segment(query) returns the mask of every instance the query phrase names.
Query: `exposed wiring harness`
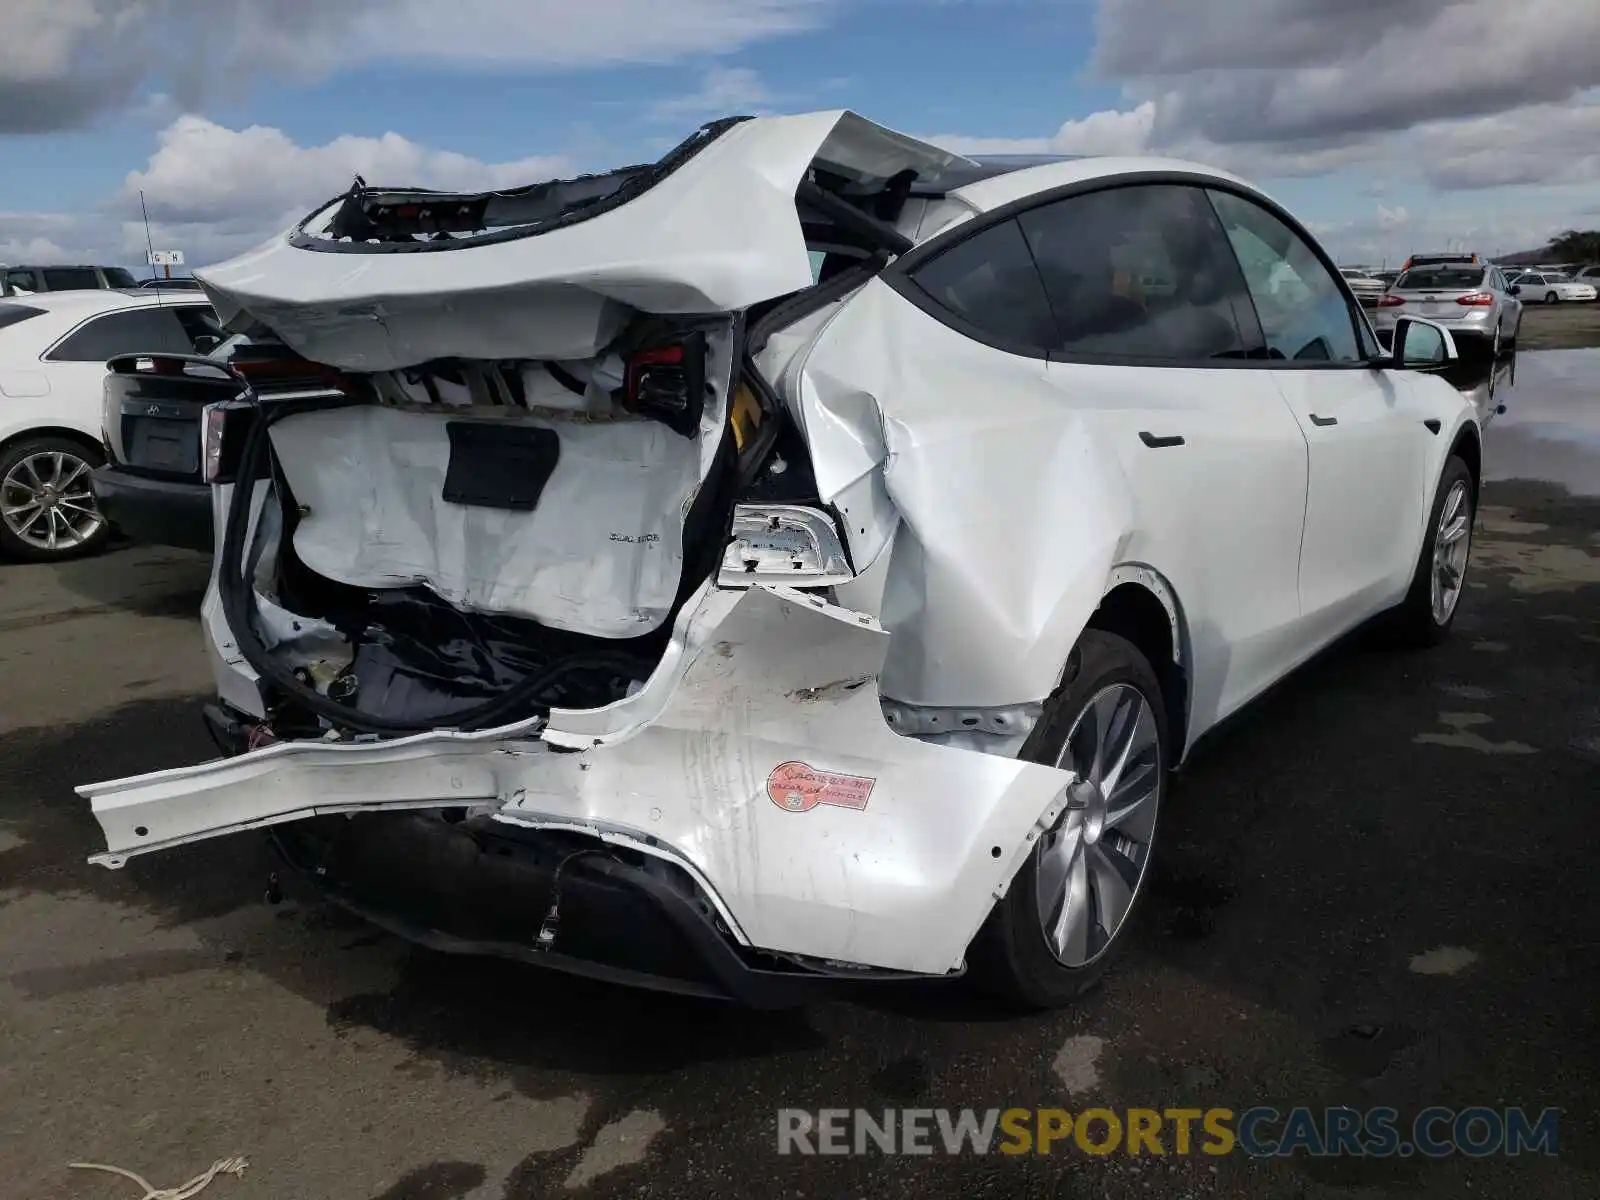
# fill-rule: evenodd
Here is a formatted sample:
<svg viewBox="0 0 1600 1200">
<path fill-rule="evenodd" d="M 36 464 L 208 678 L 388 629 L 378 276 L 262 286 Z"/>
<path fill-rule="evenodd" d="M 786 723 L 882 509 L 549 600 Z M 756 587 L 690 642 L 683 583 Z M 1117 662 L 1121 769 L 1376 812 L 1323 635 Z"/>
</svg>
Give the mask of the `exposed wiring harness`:
<svg viewBox="0 0 1600 1200">
<path fill-rule="evenodd" d="M 254 591 L 241 567 L 256 479 L 270 449 L 269 425 L 280 418 L 310 409 L 296 405 L 275 406 L 270 413 L 246 383 L 245 398 L 255 405 L 257 419 L 252 422 L 240 460 L 227 517 L 217 580 L 223 611 L 240 653 L 260 676 L 311 712 L 335 725 L 364 733 L 401 736 L 442 728 L 467 730 L 490 728 L 526 717 L 539 707 L 539 697 L 570 677 L 587 672 L 608 671 L 627 679 L 647 678 L 650 668 L 635 657 L 614 652 L 588 651 L 570 655 L 529 676 L 498 697 L 439 721 L 414 722 L 368 714 L 329 698 L 298 680 L 292 672 L 275 661 L 256 635 Z"/>
<path fill-rule="evenodd" d="M 559 861 L 553 874 L 550 889 L 550 905 L 538 931 L 534 947 L 538 951 L 549 951 L 556 940 L 560 918 L 559 907 L 560 903 L 562 878 L 568 866 L 576 860 L 590 856 L 610 857 L 607 850 L 595 847 L 588 847 L 568 854 Z"/>
</svg>

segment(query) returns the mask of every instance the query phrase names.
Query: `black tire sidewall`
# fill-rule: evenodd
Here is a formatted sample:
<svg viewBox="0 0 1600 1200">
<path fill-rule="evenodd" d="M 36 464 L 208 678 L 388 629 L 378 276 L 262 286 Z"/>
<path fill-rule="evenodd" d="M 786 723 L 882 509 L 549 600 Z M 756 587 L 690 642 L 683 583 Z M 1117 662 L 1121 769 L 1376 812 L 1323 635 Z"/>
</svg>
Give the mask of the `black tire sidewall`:
<svg viewBox="0 0 1600 1200">
<path fill-rule="evenodd" d="M 98 553 L 110 536 L 110 527 L 102 515 L 102 526 L 82 544 L 63 551 L 53 552 L 33 546 L 16 536 L 4 521 L 0 519 L 0 559 L 20 562 L 41 563 L 61 562 Z M 0 480 L 4 479 L 20 460 L 39 453 L 60 452 L 73 454 L 93 468 L 102 464 L 103 456 L 86 443 L 60 436 L 42 435 L 35 437 L 25 437 L 13 443 L 0 453 Z"/>
<path fill-rule="evenodd" d="M 1036 891 L 1037 862 L 1031 851 L 974 944 L 973 967 L 980 983 L 1030 1007 L 1055 1007 L 1073 1000 L 1095 986 L 1125 944 L 1150 877 L 1149 860 L 1127 917 L 1107 950 L 1091 964 L 1078 968 L 1065 967 L 1052 955 L 1043 938 Z M 1110 685 L 1125 684 L 1139 689 L 1156 720 L 1161 764 L 1156 829 L 1151 842 L 1151 859 L 1159 832 L 1172 749 L 1171 733 L 1160 683 L 1148 661 L 1131 642 L 1113 634 L 1090 628 L 1083 633 L 1068 663 L 1067 679 L 1046 704 L 1043 715 L 1018 757 L 1028 761 L 1053 763 L 1077 719 L 1091 698 Z"/>
</svg>

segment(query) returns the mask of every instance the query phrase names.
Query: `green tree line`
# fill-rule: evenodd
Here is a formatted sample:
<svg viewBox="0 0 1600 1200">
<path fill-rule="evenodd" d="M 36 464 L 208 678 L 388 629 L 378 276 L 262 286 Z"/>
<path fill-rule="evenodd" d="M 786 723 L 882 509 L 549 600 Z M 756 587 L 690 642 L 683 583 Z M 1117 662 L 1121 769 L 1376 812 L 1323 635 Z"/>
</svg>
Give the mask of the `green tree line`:
<svg viewBox="0 0 1600 1200">
<path fill-rule="evenodd" d="M 1600 230 L 1581 231 L 1569 230 L 1551 240 L 1546 252 L 1551 260 L 1567 262 L 1600 262 Z"/>
</svg>

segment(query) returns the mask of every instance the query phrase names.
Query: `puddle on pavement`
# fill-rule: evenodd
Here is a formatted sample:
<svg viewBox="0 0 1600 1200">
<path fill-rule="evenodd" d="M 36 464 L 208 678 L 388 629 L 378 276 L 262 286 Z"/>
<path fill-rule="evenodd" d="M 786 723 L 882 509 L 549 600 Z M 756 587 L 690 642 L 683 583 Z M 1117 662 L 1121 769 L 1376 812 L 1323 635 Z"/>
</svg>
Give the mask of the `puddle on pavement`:
<svg viewBox="0 0 1600 1200">
<path fill-rule="evenodd" d="M 1576 496 L 1600 496 L 1600 388 L 1600 348 L 1525 352 L 1518 356 L 1514 387 L 1498 386 L 1495 399 L 1508 410 L 1494 419 L 1486 434 L 1486 478 L 1490 480 L 1530 479 L 1561 484 Z"/>
</svg>

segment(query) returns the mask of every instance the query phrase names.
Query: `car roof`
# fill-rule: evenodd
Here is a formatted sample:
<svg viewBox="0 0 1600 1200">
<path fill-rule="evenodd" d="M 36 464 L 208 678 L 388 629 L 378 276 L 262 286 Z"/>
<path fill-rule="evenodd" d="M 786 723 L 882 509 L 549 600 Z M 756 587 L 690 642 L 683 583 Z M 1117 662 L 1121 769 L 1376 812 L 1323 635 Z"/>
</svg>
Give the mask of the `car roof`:
<svg viewBox="0 0 1600 1200">
<path fill-rule="evenodd" d="M 952 194 L 980 210 L 990 210 L 1001 205 L 1060 187 L 1128 175 L 1151 173 L 1177 173 L 1240 186 L 1257 195 L 1265 194 L 1246 180 L 1220 169 L 1192 161 L 1172 158 L 1135 156 L 1103 156 L 1081 157 L 1055 156 L 994 174 L 953 190 Z"/>
<path fill-rule="evenodd" d="M 75 290 L 45 291 L 6 297 L 1 302 L 18 302 L 47 312 L 83 316 L 93 312 L 181 303 L 192 304 L 197 302 L 196 297 L 160 297 L 153 295 L 151 289 L 77 289 Z"/>
</svg>

